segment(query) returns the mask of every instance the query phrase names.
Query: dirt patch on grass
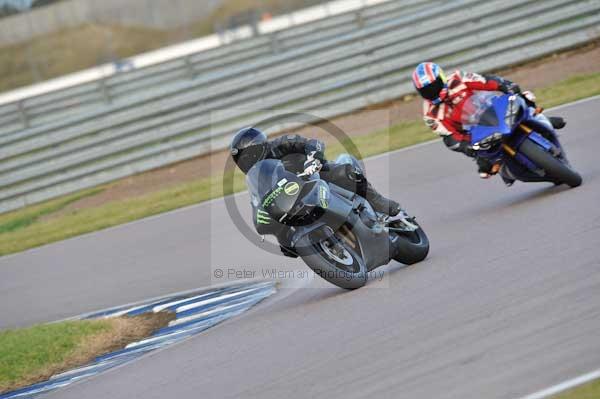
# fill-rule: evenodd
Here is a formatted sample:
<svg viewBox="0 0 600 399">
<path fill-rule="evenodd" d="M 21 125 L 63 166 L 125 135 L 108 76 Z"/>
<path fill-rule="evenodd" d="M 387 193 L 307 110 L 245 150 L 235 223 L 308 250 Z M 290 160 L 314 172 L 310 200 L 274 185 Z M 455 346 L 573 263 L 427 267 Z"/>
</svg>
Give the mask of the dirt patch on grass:
<svg viewBox="0 0 600 399">
<path fill-rule="evenodd" d="M 98 356 L 123 348 L 128 344 L 138 341 L 148 336 L 153 332 L 168 325 L 171 320 L 175 319 L 175 314 L 170 312 L 144 314 L 133 317 L 121 317 L 105 320 L 109 324 L 109 328 L 98 333 L 90 336 L 79 343 L 71 353 L 60 363 L 50 365 L 25 376 L 17 382 L 10 384 L 0 384 L 0 394 L 47 380 L 54 375 L 89 363 Z"/>
<path fill-rule="evenodd" d="M 228 154 L 225 150 L 209 155 L 199 157 L 162 168 L 128 177 L 108 185 L 103 192 L 97 195 L 85 198 L 70 205 L 61 211 L 48 217 L 60 216 L 67 213 L 75 212 L 80 209 L 94 207 L 110 202 L 136 197 L 187 182 L 222 173 Z M 571 77 L 600 71 L 600 47 L 598 41 L 584 47 L 554 55 L 523 65 L 496 72 L 498 74 L 516 82 L 524 89 L 534 90 Z M 391 125 L 404 121 L 421 118 L 421 100 L 412 94 L 400 99 L 335 118 L 331 121 L 352 137 L 368 134 L 374 131 L 388 128 Z M 323 139 L 327 144 L 333 142 L 334 138 L 321 128 L 307 127 L 296 131 L 300 134 Z M 382 110 L 388 113 L 382 118 Z"/>
<path fill-rule="evenodd" d="M 168 312 L 161 312 L 159 313 L 149 313 L 131 317 L 120 317 L 107 320 L 111 325 L 111 329 L 96 335 L 87 340 L 80 345 L 69 358 L 65 365 L 60 365 L 65 370 L 87 363 L 99 355 L 123 348 L 128 344 L 135 342 L 149 336 L 153 332 L 163 327 L 167 326 L 169 322 L 175 319 L 175 314 Z"/>
</svg>

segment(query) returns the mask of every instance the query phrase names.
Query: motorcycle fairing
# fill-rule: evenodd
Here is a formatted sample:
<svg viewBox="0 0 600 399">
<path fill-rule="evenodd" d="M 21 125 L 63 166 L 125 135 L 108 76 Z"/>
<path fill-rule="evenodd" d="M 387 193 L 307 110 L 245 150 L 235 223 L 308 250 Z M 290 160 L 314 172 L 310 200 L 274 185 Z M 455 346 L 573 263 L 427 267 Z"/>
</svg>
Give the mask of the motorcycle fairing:
<svg viewBox="0 0 600 399">
<path fill-rule="evenodd" d="M 529 139 L 548 152 L 560 151 L 560 146 L 554 132 L 544 128 L 533 116 L 531 112 L 527 112 L 527 106 L 522 98 L 509 95 L 497 95 L 491 99 L 489 109 L 493 109 L 498 123 L 494 126 L 476 124 L 469 127 L 472 144 L 480 143 L 493 134 L 499 133 L 504 137 L 503 142 L 507 143 L 511 148 L 516 149 L 513 159 L 523 166 L 529 171 L 540 177 L 543 173 L 537 165 L 517 150 L 524 141 Z M 478 150 L 478 155 L 489 159 L 494 162 L 498 162 L 506 157 L 501 146 L 497 145 L 487 150 Z M 506 122 L 506 115 L 512 96 L 517 106 L 521 108 L 524 112 L 516 112 L 517 117 L 513 120 L 513 124 L 509 126 Z M 506 162 L 507 166 L 516 177 L 524 181 L 534 181 L 533 177 L 526 172 L 524 173 L 511 162 Z M 526 132 L 518 128 L 521 124 L 535 128 Z M 535 130 L 544 130 L 553 140 L 551 141 Z"/>
<path fill-rule="evenodd" d="M 375 222 L 376 216 L 370 204 L 365 199 L 334 184 L 329 183 L 330 194 L 329 205 L 320 221 L 312 225 L 295 228 L 288 230 L 291 234 L 286 240 L 292 249 L 302 237 L 309 235 L 318 241 L 326 238 L 334 232 L 335 226 L 339 227 L 347 222 L 357 241 L 360 256 L 359 261 L 364 263 L 365 269 L 370 270 L 388 263 L 391 243 L 387 235 L 377 234 L 363 222 L 363 217 L 372 218 Z"/>
<path fill-rule="evenodd" d="M 504 136 L 512 134 L 512 127 L 507 125 L 504 116 L 508 107 L 509 102 L 508 100 L 509 96 L 502 96 L 500 97 L 495 97 L 492 101 L 492 105 L 496 115 L 496 125 L 480 124 L 475 125 L 470 128 L 471 140 L 472 144 L 478 143 L 495 133 L 499 133 Z"/>
</svg>

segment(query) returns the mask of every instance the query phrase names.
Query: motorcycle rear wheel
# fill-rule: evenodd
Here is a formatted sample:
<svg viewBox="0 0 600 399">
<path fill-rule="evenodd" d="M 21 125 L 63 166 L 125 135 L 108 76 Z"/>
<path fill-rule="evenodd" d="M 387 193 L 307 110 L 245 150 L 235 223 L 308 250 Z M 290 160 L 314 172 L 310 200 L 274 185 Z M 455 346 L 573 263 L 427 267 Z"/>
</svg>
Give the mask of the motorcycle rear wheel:
<svg viewBox="0 0 600 399">
<path fill-rule="evenodd" d="M 422 261 L 427 257 L 430 247 L 429 240 L 423 229 L 420 226 L 415 232 L 395 232 L 398 238 L 394 243 L 396 253 L 393 258 L 396 261 L 407 265 L 411 265 Z"/>
</svg>

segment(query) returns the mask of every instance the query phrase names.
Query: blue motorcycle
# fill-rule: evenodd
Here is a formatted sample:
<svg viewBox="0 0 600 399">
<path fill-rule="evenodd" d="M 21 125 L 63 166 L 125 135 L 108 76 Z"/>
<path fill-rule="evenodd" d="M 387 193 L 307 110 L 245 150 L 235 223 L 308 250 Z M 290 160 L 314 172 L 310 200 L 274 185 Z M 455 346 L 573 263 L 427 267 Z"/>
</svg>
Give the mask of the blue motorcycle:
<svg viewBox="0 0 600 399">
<path fill-rule="evenodd" d="M 557 185 L 564 184 L 574 187 L 581 185 L 583 179 L 571 166 L 552 126 L 544 116 L 536 113 L 535 109 L 528 106 L 522 96 L 485 91 L 476 91 L 464 104 L 462 112 L 463 127 L 471 134 L 471 144 L 478 157 L 486 158 L 496 167 L 500 166 L 499 172 L 505 181 L 519 180 L 525 182 L 551 182 Z"/>
</svg>

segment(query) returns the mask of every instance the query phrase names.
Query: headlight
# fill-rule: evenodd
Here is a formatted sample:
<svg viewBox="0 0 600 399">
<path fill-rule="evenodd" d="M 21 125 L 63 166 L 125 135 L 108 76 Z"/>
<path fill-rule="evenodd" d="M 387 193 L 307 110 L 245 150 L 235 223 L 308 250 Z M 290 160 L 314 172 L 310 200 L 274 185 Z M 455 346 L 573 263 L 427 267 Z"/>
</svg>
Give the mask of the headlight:
<svg viewBox="0 0 600 399">
<path fill-rule="evenodd" d="M 508 101 L 508 105 L 505 116 L 505 121 L 506 125 L 512 128 L 512 127 L 515 123 L 516 117 L 518 114 L 520 108 L 520 104 L 516 101 L 516 97 L 517 96 L 514 95 L 510 96 Z"/>
<path fill-rule="evenodd" d="M 497 132 L 476 143 L 472 145 L 473 149 L 478 150 L 482 149 L 485 150 L 489 149 L 495 142 L 501 140 L 503 136 L 501 133 Z"/>
</svg>

